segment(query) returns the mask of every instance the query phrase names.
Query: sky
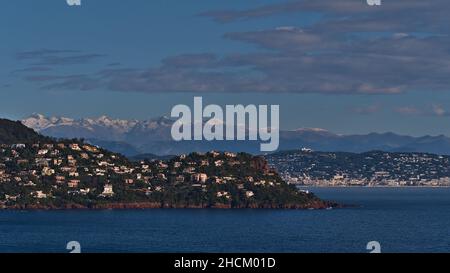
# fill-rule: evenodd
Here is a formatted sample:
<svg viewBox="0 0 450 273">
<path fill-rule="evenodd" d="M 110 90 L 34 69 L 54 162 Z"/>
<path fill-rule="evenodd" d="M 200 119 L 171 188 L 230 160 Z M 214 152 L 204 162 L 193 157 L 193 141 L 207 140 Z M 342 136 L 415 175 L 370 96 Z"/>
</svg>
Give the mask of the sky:
<svg viewBox="0 0 450 273">
<path fill-rule="evenodd" d="M 80 7 L 69 7 L 64 0 L 0 0 L 0 118 L 21 119 L 35 113 L 76 118 L 107 116 L 124 119 L 146 119 L 169 114 L 173 106 L 180 104 L 193 105 L 193 96 L 203 96 L 205 104 L 280 104 L 281 129 L 292 129 L 304 127 L 323 128 L 340 134 L 361 134 L 373 132 L 392 132 L 411 135 L 450 135 L 450 16 L 450 0 L 383 0 L 381 6 L 368 6 L 365 0 L 276 0 L 204 0 L 83 0 Z"/>
</svg>

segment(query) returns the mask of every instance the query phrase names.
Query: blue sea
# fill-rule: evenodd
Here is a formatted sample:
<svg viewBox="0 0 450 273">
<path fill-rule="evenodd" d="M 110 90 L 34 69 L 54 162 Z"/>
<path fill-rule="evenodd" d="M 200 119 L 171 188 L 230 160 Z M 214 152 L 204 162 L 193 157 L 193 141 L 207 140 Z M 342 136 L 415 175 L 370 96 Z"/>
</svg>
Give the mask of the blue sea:
<svg viewBox="0 0 450 273">
<path fill-rule="evenodd" d="M 320 198 L 358 206 L 344 209 L 322 210 L 199 210 L 192 209 L 168 210 L 159 209 L 151 210 L 58 211 L 0 211 L 0 252 L 69 252 L 65 247 L 70 240 L 80 242 L 82 252 L 215 252 L 288 252 L 368 252 L 365 247 L 369 241 L 378 241 L 381 245 L 381 252 L 450 252 L 450 189 L 446 188 L 311 188 Z"/>
</svg>

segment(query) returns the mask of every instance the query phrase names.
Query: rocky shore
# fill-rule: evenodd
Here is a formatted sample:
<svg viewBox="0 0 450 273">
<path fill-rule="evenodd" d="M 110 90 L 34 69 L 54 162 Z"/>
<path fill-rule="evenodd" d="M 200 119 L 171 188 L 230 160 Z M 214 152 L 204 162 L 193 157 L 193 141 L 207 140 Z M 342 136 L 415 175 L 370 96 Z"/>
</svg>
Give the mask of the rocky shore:
<svg viewBox="0 0 450 273">
<path fill-rule="evenodd" d="M 212 205 L 203 204 L 201 205 L 167 204 L 154 202 L 134 202 L 124 203 L 120 202 L 116 203 L 108 203 L 96 204 L 88 206 L 77 204 L 68 204 L 63 206 L 45 205 L 40 204 L 26 205 L 4 206 L 0 209 L 9 210 L 97 210 L 112 209 L 116 210 L 123 209 L 300 209 L 318 209 L 341 208 L 344 206 L 337 203 L 319 200 L 314 200 L 310 202 L 303 204 L 264 205 L 257 205 L 251 204 L 234 207 L 230 204 L 223 204 L 219 203 Z"/>
</svg>

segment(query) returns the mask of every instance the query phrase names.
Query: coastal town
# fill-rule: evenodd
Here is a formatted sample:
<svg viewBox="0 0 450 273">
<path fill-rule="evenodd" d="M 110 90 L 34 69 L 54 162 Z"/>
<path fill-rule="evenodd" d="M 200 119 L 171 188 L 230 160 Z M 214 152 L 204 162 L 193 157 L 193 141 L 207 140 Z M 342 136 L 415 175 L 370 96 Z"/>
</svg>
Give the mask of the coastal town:
<svg viewBox="0 0 450 273">
<path fill-rule="evenodd" d="M 243 154 L 224 152 L 195 153 L 188 155 L 181 155 L 168 160 L 144 160 L 133 162 L 122 156 L 78 140 L 61 140 L 41 143 L 30 143 L 0 144 L 0 206 L 7 208 L 27 208 L 31 207 L 44 208 L 99 207 L 118 206 L 169 207 L 264 207 L 300 206 L 305 204 L 310 200 L 315 200 L 314 196 L 297 190 L 283 181 L 274 169 L 270 168 L 264 158 Z"/>
<path fill-rule="evenodd" d="M 358 154 L 354 153 L 334 152 L 316 152 L 306 147 L 300 150 L 275 153 L 267 157 L 271 165 L 278 169 L 282 178 L 289 183 L 304 186 L 317 186 L 321 187 L 332 186 L 362 186 L 375 187 L 379 186 L 390 187 L 417 186 L 440 187 L 450 187 L 450 156 L 421 153 L 407 153 L 399 152 L 393 153 L 376 151 Z"/>
</svg>

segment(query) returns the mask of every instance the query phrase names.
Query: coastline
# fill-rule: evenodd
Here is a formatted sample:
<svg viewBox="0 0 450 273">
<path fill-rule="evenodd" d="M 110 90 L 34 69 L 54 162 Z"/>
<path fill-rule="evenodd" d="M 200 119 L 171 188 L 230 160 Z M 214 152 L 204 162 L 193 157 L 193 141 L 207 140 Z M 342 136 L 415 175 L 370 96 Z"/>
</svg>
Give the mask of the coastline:
<svg viewBox="0 0 450 273">
<path fill-rule="evenodd" d="M 201 205 L 182 205 L 166 204 L 147 202 L 122 202 L 114 203 L 96 204 L 91 206 L 87 206 L 78 204 L 70 204 L 60 207 L 56 206 L 35 204 L 31 205 L 26 205 L 6 206 L 0 207 L 0 210 L 58 210 L 62 211 L 67 210 L 107 210 L 111 209 L 116 210 L 131 210 L 158 209 L 232 209 L 230 210 L 239 209 L 267 209 L 302 210 L 319 210 L 335 208 L 344 208 L 344 205 L 329 201 L 316 200 L 305 204 L 285 204 L 276 206 L 274 205 L 252 205 L 252 204 L 234 207 L 229 204 Z"/>
</svg>

